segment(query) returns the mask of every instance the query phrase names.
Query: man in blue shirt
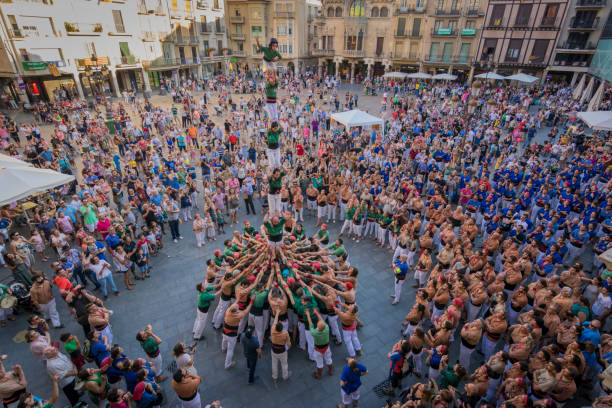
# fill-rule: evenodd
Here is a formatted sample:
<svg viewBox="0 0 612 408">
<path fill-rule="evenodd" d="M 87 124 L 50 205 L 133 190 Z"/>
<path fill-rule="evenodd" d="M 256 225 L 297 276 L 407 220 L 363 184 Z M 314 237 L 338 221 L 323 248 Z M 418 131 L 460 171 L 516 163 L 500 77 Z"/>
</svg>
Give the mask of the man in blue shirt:
<svg viewBox="0 0 612 408">
<path fill-rule="evenodd" d="M 578 342 L 583 343 L 587 341 L 592 342 L 596 347 L 600 344 L 601 340 L 601 336 L 599 331 L 601 324 L 599 320 L 593 320 L 589 322 L 585 322 L 581 325 L 584 327 Z"/>
<path fill-rule="evenodd" d="M 347 408 L 351 405 L 356 406 L 360 396 L 360 390 L 361 382 L 360 378 L 368 373 L 367 368 L 363 365 L 359 363 L 354 359 L 350 358 L 347 365 L 343 369 L 340 381 L 341 389 L 342 403 L 337 406 Z"/>
</svg>

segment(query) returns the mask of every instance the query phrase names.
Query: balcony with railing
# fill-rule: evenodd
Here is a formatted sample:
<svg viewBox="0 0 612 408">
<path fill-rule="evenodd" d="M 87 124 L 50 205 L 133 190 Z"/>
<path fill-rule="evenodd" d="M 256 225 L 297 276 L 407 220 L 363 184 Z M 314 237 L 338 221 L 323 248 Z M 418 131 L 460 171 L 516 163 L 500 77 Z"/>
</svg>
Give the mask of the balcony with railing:
<svg viewBox="0 0 612 408">
<path fill-rule="evenodd" d="M 344 19 L 345 25 L 356 26 L 354 25 L 361 26 L 366 26 L 368 22 L 368 17 L 357 17 L 345 16 Z"/>
<path fill-rule="evenodd" d="M 411 4 L 406 6 L 401 6 L 396 9 L 395 8 L 394 15 L 406 14 L 419 13 L 424 13 L 426 8 L 426 2 L 422 1 L 418 2 L 415 2 L 415 4 Z"/>
<path fill-rule="evenodd" d="M 321 57 L 334 56 L 335 54 L 333 49 L 313 49 L 312 51 L 312 55 Z"/>
<path fill-rule="evenodd" d="M 541 21 L 540 28 L 546 29 L 550 29 L 557 28 L 556 23 L 557 17 L 555 16 L 544 16 Z"/>
<path fill-rule="evenodd" d="M 117 65 L 123 66 L 136 65 L 140 62 L 140 59 L 139 59 L 134 56 L 130 55 L 128 56 L 122 56 L 118 58 L 113 61 Z"/>
<path fill-rule="evenodd" d="M 157 41 L 157 37 L 156 37 L 155 33 L 154 33 L 150 31 L 145 31 L 141 34 L 143 42 L 153 42 Z"/>
<path fill-rule="evenodd" d="M 275 13 L 275 17 L 278 18 L 291 18 L 291 19 L 295 18 L 295 13 L 292 11 L 276 11 Z"/>
<path fill-rule="evenodd" d="M 364 55 L 364 50 L 343 50 L 343 55 L 347 57 L 363 57 Z"/>
<path fill-rule="evenodd" d="M 485 14 L 485 12 L 477 8 L 469 8 L 466 12 L 465 14 L 468 16 L 484 16 Z"/>
<path fill-rule="evenodd" d="M 230 16 L 229 19 L 230 19 L 230 23 L 235 24 L 242 24 L 246 21 L 245 20 L 244 16 Z"/>
<path fill-rule="evenodd" d="M 607 0 L 577 0 L 575 7 L 576 8 L 589 9 L 589 8 L 593 9 L 606 7 L 607 5 Z"/>
<path fill-rule="evenodd" d="M 442 9 L 436 9 L 435 11 L 435 15 L 438 16 L 455 17 L 459 17 L 461 12 L 457 9 L 446 9 L 440 8 Z"/>
<path fill-rule="evenodd" d="M 103 28 L 102 24 L 98 23 L 93 24 L 79 23 L 65 22 L 64 26 L 67 35 L 72 36 L 100 36 L 103 32 Z"/>
<path fill-rule="evenodd" d="M 194 45 L 199 44 L 199 38 L 196 36 L 187 36 L 175 35 L 175 39 L 174 42 L 178 45 Z"/>
<path fill-rule="evenodd" d="M 241 41 L 245 41 L 246 39 L 246 38 L 245 34 L 241 33 L 231 33 L 231 39 L 234 40 Z"/>
<path fill-rule="evenodd" d="M 600 18 L 596 17 L 593 19 L 581 19 L 577 17 L 571 17 L 569 28 L 573 30 L 595 30 L 599 27 Z"/>
<path fill-rule="evenodd" d="M 198 0 L 196 3 L 196 8 L 202 10 L 207 10 L 209 7 L 208 1 L 200 1 Z"/>
<path fill-rule="evenodd" d="M 556 48 L 557 50 L 561 50 L 564 52 L 572 52 L 581 53 L 585 52 L 590 53 L 594 53 L 596 49 L 596 45 L 590 42 L 586 43 L 587 42 L 566 42 L 558 45 Z"/>
<path fill-rule="evenodd" d="M 10 33 L 12 38 L 21 39 L 19 38 L 24 38 L 25 36 L 21 29 L 12 28 L 11 30 L 10 28 Z"/>
<path fill-rule="evenodd" d="M 168 67 L 177 66 L 181 64 L 181 62 L 180 58 L 171 58 L 161 57 L 154 60 L 143 62 L 143 66 L 148 67 Z"/>
<path fill-rule="evenodd" d="M 434 29 L 436 28 L 432 29 L 431 36 L 436 37 L 447 37 L 456 36 L 458 31 L 454 28 L 442 28 Z"/>
<path fill-rule="evenodd" d="M 244 51 L 234 50 L 233 49 L 232 54 L 233 56 L 240 57 L 246 57 L 246 52 L 243 50 Z"/>
</svg>

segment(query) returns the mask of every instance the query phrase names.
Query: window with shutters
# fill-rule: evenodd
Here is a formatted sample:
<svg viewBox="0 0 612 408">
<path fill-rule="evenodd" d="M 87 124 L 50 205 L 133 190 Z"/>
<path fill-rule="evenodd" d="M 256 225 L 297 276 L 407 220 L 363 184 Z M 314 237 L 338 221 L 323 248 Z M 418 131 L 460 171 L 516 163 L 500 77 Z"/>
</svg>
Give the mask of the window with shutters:
<svg viewBox="0 0 612 408">
<path fill-rule="evenodd" d="M 488 38 L 484 40 L 484 43 L 482 53 L 481 60 L 487 61 L 491 60 L 492 61 L 494 57 L 495 51 L 495 50 L 497 46 L 498 39 L 494 38 Z"/>
<path fill-rule="evenodd" d="M 530 3 L 528 4 L 520 4 L 517 13 L 515 24 L 515 26 L 521 27 L 525 27 L 529 25 L 529 22 L 533 6 L 534 5 Z"/>
<path fill-rule="evenodd" d="M 412 35 L 414 37 L 418 37 L 420 34 L 420 32 L 421 18 L 415 18 L 413 22 Z"/>
<path fill-rule="evenodd" d="M 114 20 L 115 30 L 119 33 L 125 33 L 125 29 L 122 17 L 122 14 L 120 10 L 112 10 L 113 20 Z"/>
<path fill-rule="evenodd" d="M 406 19 L 404 18 L 399 18 L 398 20 L 397 35 L 399 36 L 403 36 L 405 33 L 405 27 Z"/>
<path fill-rule="evenodd" d="M 501 5 L 497 4 L 493 6 L 493 7 L 489 23 L 489 26 L 496 27 L 502 26 L 502 22 L 504 14 L 505 9 L 505 5 Z"/>
<path fill-rule="evenodd" d="M 542 19 L 541 25 L 544 26 L 554 26 L 557 16 L 559 9 L 559 4 L 555 3 L 553 4 L 548 4 L 546 7 L 543 18 Z"/>
<path fill-rule="evenodd" d="M 506 55 L 506 61 L 510 62 L 514 62 L 518 61 L 523 41 L 522 39 L 511 39 L 509 43 L 509 44 Z"/>
<path fill-rule="evenodd" d="M 439 48 L 440 44 L 437 42 L 433 42 L 435 43 L 431 43 L 429 60 L 432 61 L 438 61 L 439 53 Z"/>
<path fill-rule="evenodd" d="M 535 40 L 532 52 L 529 61 L 532 63 L 544 63 L 545 57 L 549 46 L 550 40 L 546 39 L 539 39 Z"/>
</svg>

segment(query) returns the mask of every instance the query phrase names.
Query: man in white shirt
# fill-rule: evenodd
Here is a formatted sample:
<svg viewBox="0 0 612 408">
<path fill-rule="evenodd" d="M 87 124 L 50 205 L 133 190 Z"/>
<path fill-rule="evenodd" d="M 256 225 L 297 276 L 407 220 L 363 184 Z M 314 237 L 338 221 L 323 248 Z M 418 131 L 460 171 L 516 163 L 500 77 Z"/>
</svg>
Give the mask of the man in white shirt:
<svg viewBox="0 0 612 408">
<path fill-rule="evenodd" d="M 71 407 L 80 406 L 80 393 L 75 390 L 77 369 L 67 356 L 61 353 L 55 347 L 49 347 L 44 350 L 44 355 L 46 359 L 47 373 L 52 377 L 57 374 L 58 378 L 58 386 L 61 387 L 66 397 L 69 400 Z"/>
</svg>

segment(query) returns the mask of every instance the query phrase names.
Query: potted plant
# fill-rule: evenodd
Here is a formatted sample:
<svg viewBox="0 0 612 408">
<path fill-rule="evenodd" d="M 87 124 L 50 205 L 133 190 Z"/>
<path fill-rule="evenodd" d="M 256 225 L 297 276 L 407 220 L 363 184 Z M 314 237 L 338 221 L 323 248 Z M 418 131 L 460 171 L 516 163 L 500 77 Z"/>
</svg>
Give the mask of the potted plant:
<svg viewBox="0 0 612 408">
<path fill-rule="evenodd" d="M 64 24 L 66 31 L 70 33 L 71 32 L 77 32 L 79 31 L 77 27 L 73 24 L 68 22 L 65 22 Z"/>
<path fill-rule="evenodd" d="M 95 33 L 99 33 L 103 32 L 103 28 L 102 24 L 98 24 L 100 23 L 96 24 L 95 25 L 93 30 Z"/>
</svg>

